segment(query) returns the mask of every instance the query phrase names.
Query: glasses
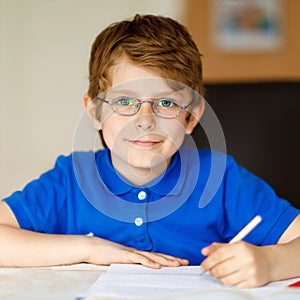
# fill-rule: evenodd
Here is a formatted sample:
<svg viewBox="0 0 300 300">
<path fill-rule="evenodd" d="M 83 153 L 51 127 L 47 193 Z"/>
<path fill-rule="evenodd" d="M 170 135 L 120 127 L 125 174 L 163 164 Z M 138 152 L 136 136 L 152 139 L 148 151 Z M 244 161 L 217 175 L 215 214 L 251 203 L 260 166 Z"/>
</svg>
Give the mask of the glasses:
<svg viewBox="0 0 300 300">
<path fill-rule="evenodd" d="M 124 116 L 130 116 L 134 115 L 138 113 L 143 103 L 147 103 L 151 104 L 153 113 L 157 116 L 161 118 L 170 119 L 175 118 L 179 115 L 182 110 L 185 110 L 192 104 L 193 100 L 186 106 L 180 105 L 174 99 L 164 98 L 159 98 L 152 101 L 146 100 L 141 100 L 135 97 L 120 96 L 110 101 L 97 96 L 96 99 L 108 104 L 111 105 L 113 111 L 119 115 Z"/>
</svg>

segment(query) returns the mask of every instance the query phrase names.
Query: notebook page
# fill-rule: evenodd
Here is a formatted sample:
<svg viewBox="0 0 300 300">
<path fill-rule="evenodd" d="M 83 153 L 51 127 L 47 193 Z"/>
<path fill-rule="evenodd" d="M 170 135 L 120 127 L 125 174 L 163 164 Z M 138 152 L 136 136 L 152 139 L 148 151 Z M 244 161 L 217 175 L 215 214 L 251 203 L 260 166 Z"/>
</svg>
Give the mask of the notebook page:
<svg viewBox="0 0 300 300">
<path fill-rule="evenodd" d="M 118 299 L 152 299 L 193 291 L 198 291 L 203 289 L 214 288 L 212 289 L 224 288 L 218 281 L 207 273 L 202 275 L 199 266 L 184 266 L 175 268 L 163 267 L 160 269 L 152 269 L 139 265 L 111 264 L 105 273 L 101 275 L 98 279 L 83 296 L 85 297 L 92 296 L 101 296 L 110 297 Z"/>
<path fill-rule="evenodd" d="M 193 293 L 209 291 L 211 295 L 224 292 L 222 299 L 227 299 L 228 293 L 232 293 L 229 298 L 238 300 L 249 299 L 253 300 L 262 299 L 273 299 L 274 294 L 288 291 L 287 285 L 296 279 L 271 283 L 269 285 L 255 289 L 241 289 L 229 287 L 225 287 L 207 273 L 202 275 L 199 266 L 184 266 L 175 268 L 163 267 L 160 269 L 153 269 L 145 267 L 141 265 L 127 264 L 112 264 L 107 269 L 89 289 L 77 299 L 104 299 L 108 298 L 119 299 L 187 299 L 189 298 L 179 296 Z M 206 299 L 202 293 L 202 299 Z"/>
</svg>

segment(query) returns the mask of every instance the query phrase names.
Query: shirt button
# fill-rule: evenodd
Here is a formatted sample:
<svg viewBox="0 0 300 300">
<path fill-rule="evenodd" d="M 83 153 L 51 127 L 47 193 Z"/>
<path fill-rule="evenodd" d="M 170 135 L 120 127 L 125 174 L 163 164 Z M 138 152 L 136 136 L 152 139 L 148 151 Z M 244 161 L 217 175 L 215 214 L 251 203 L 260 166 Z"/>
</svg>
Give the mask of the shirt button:
<svg viewBox="0 0 300 300">
<path fill-rule="evenodd" d="M 143 223 L 143 219 L 139 217 L 137 217 L 134 222 L 135 222 L 136 227 L 137 226 L 141 226 Z"/>
<path fill-rule="evenodd" d="M 138 199 L 141 200 L 145 200 L 147 196 L 146 192 L 144 191 L 142 191 L 138 193 Z"/>
</svg>

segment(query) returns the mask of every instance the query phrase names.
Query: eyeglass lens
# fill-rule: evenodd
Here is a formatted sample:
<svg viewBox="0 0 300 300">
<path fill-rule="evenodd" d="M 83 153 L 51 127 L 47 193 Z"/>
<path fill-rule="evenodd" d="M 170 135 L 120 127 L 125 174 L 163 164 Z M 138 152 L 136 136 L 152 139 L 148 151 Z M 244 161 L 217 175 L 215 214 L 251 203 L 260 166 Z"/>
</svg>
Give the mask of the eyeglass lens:
<svg viewBox="0 0 300 300">
<path fill-rule="evenodd" d="M 152 109 L 155 114 L 159 116 L 170 118 L 176 117 L 180 113 L 181 107 L 173 99 L 163 98 L 152 101 L 145 100 L 143 101 L 136 98 L 130 97 L 121 97 L 123 98 L 116 99 L 112 101 L 112 109 L 117 113 L 121 115 L 133 115 L 137 113 L 143 103 L 148 103 L 152 104 Z"/>
</svg>

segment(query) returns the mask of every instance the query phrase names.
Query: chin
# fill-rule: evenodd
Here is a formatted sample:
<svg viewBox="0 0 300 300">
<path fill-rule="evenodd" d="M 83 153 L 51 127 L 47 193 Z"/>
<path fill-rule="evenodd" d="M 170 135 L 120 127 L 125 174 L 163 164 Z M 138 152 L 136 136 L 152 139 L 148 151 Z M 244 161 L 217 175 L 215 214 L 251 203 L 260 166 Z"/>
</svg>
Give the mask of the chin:
<svg viewBox="0 0 300 300">
<path fill-rule="evenodd" d="M 162 169 L 166 169 L 169 163 L 169 160 L 164 157 L 160 155 L 153 155 L 149 157 L 145 156 L 141 157 L 140 158 L 136 156 L 129 159 L 128 161 L 131 166 L 135 168 L 146 169 L 158 169 L 156 168 Z"/>
</svg>

